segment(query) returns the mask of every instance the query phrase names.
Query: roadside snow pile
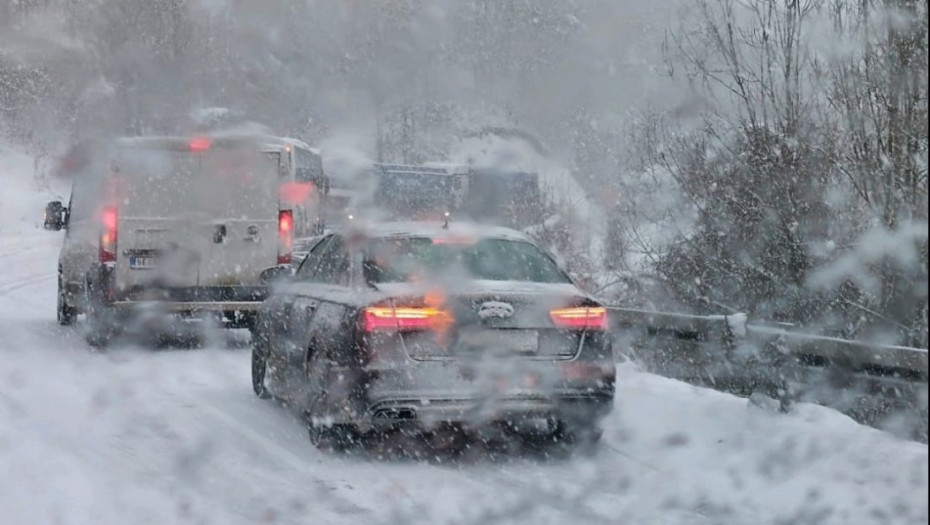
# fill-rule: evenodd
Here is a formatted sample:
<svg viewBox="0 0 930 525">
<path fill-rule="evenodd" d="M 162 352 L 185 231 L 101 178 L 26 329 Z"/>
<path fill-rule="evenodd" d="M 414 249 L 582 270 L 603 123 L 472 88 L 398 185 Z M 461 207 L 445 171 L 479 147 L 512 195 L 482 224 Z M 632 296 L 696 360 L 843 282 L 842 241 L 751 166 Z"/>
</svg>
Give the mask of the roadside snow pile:
<svg viewBox="0 0 930 525">
<path fill-rule="evenodd" d="M 609 444 L 646 467 L 645 477 L 629 478 L 629 497 L 637 503 L 626 508 L 622 521 L 629 523 L 680 523 L 661 518 L 673 509 L 691 509 L 695 514 L 690 523 L 871 524 L 928 522 L 928 447 L 923 444 L 901 440 L 886 433 L 859 424 L 832 409 L 800 403 L 788 414 L 771 413 L 735 396 L 636 371 L 630 364 L 618 367 L 617 424 L 606 433 Z"/>
</svg>

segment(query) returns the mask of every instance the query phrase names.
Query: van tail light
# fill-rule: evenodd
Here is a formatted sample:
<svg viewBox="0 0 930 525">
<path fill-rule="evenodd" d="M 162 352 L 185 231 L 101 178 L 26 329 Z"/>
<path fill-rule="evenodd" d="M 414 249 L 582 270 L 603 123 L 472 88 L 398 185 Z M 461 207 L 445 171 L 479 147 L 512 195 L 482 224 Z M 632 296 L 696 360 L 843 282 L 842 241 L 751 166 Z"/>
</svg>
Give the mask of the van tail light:
<svg viewBox="0 0 930 525">
<path fill-rule="evenodd" d="M 575 307 L 550 310 L 550 317 L 552 321 L 557 327 L 571 330 L 606 331 L 608 328 L 607 308 L 599 307 Z"/>
<path fill-rule="evenodd" d="M 212 145 L 212 142 L 209 137 L 195 137 L 190 140 L 188 145 L 190 152 L 203 152 L 209 150 Z"/>
<path fill-rule="evenodd" d="M 452 315 L 449 311 L 431 307 L 388 307 L 368 307 L 363 309 L 360 316 L 360 327 L 362 331 L 367 333 L 379 331 L 397 331 L 404 332 L 430 330 L 443 332 L 452 324 Z"/>
<path fill-rule="evenodd" d="M 116 262 L 118 230 L 118 211 L 116 207 L 109 206 L 104 208 L 101 216 L 102 222 L 101 234 L 100 235 L 98 256 L 99 262 Z"/>
<path fill-rule="evenodd" d="M 293 240 L 294 232 L 293 214 L 292 210 L 279 210 L 279 216 L 278 229 L 279 235 L 278 264 L 290 264 L 292 260 Z"/>
</svg>

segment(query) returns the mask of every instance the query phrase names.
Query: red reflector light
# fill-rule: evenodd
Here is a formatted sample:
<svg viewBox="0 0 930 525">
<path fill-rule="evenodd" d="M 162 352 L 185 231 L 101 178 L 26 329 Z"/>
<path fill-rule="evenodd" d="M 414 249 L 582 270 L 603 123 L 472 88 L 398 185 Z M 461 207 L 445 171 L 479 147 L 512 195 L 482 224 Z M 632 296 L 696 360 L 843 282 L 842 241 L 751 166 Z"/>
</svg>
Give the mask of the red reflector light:
<svg viewBox="0 0 930 525">
<path fill-rule="evenodd" d="M 434 245 L 474 245 L 478 240 L 472 237 L 458 236 L 447 236 L 445 237 L 440 237 L 432 238 L 431 240 Z"/>
<path fill-rule="evenodd" d="M 293 214 L 292 210 L 279 210 L 279 221 L 278 225 L 279 231 L 279 247 L 277 260 L 278 264 L 289 264 L 292 262 L 293 230 L 294 226 L 293 219 Z"/>
<path fill-rule="evenodd" d="M 291 232 L 293 228 L 293 212 L 290 210 L 279 210 L 279 232 L 283 235 Z"/>
<path fill-rule="evenodd" d="M 363 309 L 360 321 L 362 330 L 366 332 L 381 331 L 412 331 L 433 329 L 443 331 L 452 321 L 452 315 L 447 311 L 435 308 L 405 307 L 368 307 Z"/>
<path fill-rule="evenodd" d="M 101 219 L 102 227 L 99 242 L 98 258 L 100 262 L 111 262 L 116 260 L 116 250 L 118 234 L 118 211 L 116 207 L 108 206 L 103 209 Z"/>
<path fill-rule="evenodd" d="M 193 152 L 202 152 L 207 150 L 212 146 L 212 141 L 207 137 L 197 137 L 190 140 L 189 145 L 189 150 Z"/>
<path fill-rule="evenodd" d="M 605 307 L 573 307 L 571 308 L 557 309 L 550 311 L 550 316 L 553 322 L 557 327 L 574 330 L 583 330 L 604 331 L 608 330 L 607 312 Z"/>
</svg>

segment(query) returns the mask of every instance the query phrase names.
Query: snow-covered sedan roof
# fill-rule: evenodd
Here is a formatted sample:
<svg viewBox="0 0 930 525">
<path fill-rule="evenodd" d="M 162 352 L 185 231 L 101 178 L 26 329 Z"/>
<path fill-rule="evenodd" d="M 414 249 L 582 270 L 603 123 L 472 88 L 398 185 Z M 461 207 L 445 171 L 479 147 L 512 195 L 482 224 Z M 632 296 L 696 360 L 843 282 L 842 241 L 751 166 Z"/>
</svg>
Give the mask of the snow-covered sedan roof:
<svg viewBox="0 0 930 525">
<path fill-rule="evenodd" d="M 451 220 L 447 229 L 443 227 L 443 222 L 420 221 L 376 222 L 362 226 L 354 225 L 355 228 L 359 229 L 369 236 L 374 237 L 417 237 L 444 238 L 471 238 L 482 239 L 493 238 L 529 242 L 533 242 L 529 237 L 518 231 L 505 227 Z"/>
</svg>

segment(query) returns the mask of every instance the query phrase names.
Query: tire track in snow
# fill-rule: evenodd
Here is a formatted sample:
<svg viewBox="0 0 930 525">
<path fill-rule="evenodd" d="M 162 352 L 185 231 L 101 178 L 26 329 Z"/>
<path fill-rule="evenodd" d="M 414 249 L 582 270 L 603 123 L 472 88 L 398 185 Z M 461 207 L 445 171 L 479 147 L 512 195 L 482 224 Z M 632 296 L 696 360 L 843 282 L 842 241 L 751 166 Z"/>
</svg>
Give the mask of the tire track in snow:
<svg viewBox="0 0 930 525">
<path fill-rule="evenodd" d="M 237 418 L 225 411 L 208 403 L 197 403 L 197 408 L 209 413 L 210 417 L 218 420 L 229 430 L 253 444 L 258 449 L 268 454 L 283 466 L 290 467 L 300 471 L 298 467 L 307 465 L 308 459 L 268 438 L 247 425 L 240 422 Z M 340 507 L 340 511 L 355 514 L 363 514 L 372 512 L 372 510 L 361 507 L 354 502 L 336 494 L 340 488 L 320 478 L 314 478 L 315 483 L 321 488 L 327 491 Z"/>
<path fill-rule="evenodd" d="M 0 296 L 6 295 L 16 290 L 35 284 L 56 278 L 56 273 L 45 273 L 40 275 L 33 275 L 26 277 L 5 282 L 0 282 Z"/>
<path fill-rule="evenodd" d="M 48 247 L 42 246 L 31 246 L 14 251 L 8 251 L 7 248 L 16 244 L 21 244 L 17 242 L 11 242 L 0 245 L 0 259 L 4 259 L 28 254 L 34 252 L 46 249 Z"/>
</svg>

